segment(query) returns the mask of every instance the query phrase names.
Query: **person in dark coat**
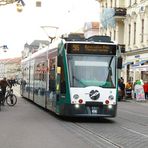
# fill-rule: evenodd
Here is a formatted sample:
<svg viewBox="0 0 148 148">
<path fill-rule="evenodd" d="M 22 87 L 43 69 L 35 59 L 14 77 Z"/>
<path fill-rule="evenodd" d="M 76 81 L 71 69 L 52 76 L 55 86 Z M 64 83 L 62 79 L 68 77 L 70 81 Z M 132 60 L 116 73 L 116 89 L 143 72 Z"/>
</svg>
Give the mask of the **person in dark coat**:
<svg viewBox="0 0 148 148">
<path fill-rule="evenodd" d="M 1 99 L 2 103 L 3 105 L 4 103 L 5 95 L 7 86 L 11 87 L 10 86 L 10 85 L 6 79 L 5 77 L 0 81 L 0 85 L 2 92 L 2 101 Z"/>
<path fill-rule="evenodd" d="M 122 79 L 118 79 L 118 86 L 119 90 L 120 100 L 124 100 L 125 98 L 125 87 L 124 80 Z"/>
</svg>

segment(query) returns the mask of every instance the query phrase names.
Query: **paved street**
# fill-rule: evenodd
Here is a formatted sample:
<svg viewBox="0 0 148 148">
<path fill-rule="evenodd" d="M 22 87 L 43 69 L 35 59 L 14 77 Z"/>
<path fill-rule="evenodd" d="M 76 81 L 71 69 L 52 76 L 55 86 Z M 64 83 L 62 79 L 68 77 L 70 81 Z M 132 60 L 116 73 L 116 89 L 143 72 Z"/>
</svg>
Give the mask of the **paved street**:
<svg viewBox="0 0 148 148">
<path fill-rule="evenodd" d="M 117 117 L 112 119 L 96 120 L 85 119 L 71 120 L 69 121 L 63 120 L 44 110 L 24 99 L 19 96 L 19 91 L 18 87 L 15 87 L 15 93 L 18 97 L 18 103 L 13 107 L 9 107 L 5 105 L 0 113 L 0 147 L 5 148 L 46 148 L 48 147 L 53 148 L 57 147 L 64 148 L 85 148 L 146 148 L 148 147 L 148 102 L 137 102 L 133 101 L 119 102 L 118 105 L 118 112 Z"/>
</svg>

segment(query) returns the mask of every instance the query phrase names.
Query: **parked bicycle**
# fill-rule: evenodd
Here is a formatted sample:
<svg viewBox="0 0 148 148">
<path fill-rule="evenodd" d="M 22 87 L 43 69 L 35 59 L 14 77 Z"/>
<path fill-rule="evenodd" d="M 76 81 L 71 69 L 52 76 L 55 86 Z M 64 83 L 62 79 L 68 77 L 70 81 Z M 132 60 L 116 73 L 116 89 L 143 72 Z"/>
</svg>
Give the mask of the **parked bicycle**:
<svg viewBox="0 0 148 148">
<path fill-rule="evenodd" d="M 0 109 L 1 111 L 1 107 L 3 100 L 2 89 L 0 87 Z"/>
<path fill-rule="evenodd" d="M 17 102 L 17 98 L 15 94 L 13 94 L 13 89 L 9 87 L 6 91 L 6 94 L 4 99 L 2 93 L 1 88 L 0 91 L 0 109 L 1 111 L 1 106 L 5 104 L 6 101 L 7 105 L 12 106 L 14 106 Z"/>
<path fill-rule="evenodd" d="M 7 105 L 12 106 L 14 106 L 17 102 L 17 98 L 15 94 L 14 95 L 13 90 L 14 89 L 11 88 L 7 89 L 5 97 L 4 104 L 6 101 Z"/>
</svg>

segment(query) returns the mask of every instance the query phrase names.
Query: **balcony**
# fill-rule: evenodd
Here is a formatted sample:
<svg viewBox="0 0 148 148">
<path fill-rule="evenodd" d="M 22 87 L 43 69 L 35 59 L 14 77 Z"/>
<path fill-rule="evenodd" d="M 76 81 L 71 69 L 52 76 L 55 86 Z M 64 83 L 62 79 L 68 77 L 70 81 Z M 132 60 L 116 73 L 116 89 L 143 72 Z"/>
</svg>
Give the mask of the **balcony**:
<svg viewBox="0 0 148 148">
<path fill-rule="evenodd" d="M 126 12 L 127 10 L 128 9 L 119 7 L 117 8 L 118 7 L 114 8 L 115 12 L 114 16 L 116 20 L 117 19 L 122 19 L 126 17 Z"/>
</svg>

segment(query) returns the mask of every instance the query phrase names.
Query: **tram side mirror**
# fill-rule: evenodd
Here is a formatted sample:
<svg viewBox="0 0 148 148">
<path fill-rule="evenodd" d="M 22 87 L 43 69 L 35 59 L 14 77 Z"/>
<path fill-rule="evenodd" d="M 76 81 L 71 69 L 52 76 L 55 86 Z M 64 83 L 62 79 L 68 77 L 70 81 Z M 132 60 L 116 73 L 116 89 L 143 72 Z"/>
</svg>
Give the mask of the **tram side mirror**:
<svg viewBox="0 0 148 148">
<path fill-rule="evenodd" d="M 122 62 L 123 60 L 121 56 L 119 58 L 118 56 L 117 67 L 118 69 L 122 69 Z"/>
<path fill-rule="evenodd" d="M 61 67 L 57 67 L 57 74 L 61 74 Z"/>
<path fill-rule="evenodd" d="M 57 77 L 56 86 L 56 90 L 57 94 L 60 93 L 60 92 L 61 88 L 60 90 L 61 85 L 60 87 L 61 77 L 61 67 L 57 67 Z"/>
</svg>

